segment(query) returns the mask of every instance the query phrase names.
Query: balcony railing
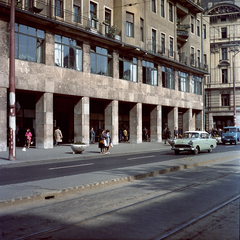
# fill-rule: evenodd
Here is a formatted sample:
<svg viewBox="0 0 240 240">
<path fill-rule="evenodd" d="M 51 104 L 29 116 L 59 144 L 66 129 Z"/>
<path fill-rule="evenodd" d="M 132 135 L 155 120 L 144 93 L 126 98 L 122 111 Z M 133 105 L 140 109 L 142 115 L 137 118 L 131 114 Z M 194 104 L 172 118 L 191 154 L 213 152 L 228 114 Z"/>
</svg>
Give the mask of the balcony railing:
<svg viewBox="0 0 240 240">
<path fill-rule="evenodd" d="M 121 31 L 115 26 L 110 26 L 105 23 L 101 23 L 96 17 L 91 19 L 87 17 L 83 16 L 79 14 L 75 14 L 74 12 L 66 10 L 67 9 L 57 7 L 47 1 L 36 0 L 36 1 L 31 0 L 25 1 L 24 5 L 21 0 L 16 0 L 15 7 L 16 11 L 25 11 L 29 13 L 49 19 L 76 27 L 83 30 L 86 30 L 92 33 L 104 36 L 108 38 L 117 40 L 121 41 Z M 11 4 L 11 0 L 0 0 L 0 4 L 6 5 L 10 7 Z"/>
</svg>

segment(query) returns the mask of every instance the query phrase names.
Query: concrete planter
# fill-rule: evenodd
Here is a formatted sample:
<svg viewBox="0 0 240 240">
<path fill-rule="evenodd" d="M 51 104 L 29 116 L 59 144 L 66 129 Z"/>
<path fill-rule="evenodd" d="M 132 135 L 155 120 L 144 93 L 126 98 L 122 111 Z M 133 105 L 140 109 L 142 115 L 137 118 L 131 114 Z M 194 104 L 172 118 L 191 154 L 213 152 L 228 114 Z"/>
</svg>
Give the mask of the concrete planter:
<svg viewBox="0 0 240 240">
<path fill-rule="evenodd" d="M 83 144 L 71 144 L 71 148 L 73 152 L 73 154 L 77 153 L 81 153 L 86 149 L 87 145 Z"/>
</svg>

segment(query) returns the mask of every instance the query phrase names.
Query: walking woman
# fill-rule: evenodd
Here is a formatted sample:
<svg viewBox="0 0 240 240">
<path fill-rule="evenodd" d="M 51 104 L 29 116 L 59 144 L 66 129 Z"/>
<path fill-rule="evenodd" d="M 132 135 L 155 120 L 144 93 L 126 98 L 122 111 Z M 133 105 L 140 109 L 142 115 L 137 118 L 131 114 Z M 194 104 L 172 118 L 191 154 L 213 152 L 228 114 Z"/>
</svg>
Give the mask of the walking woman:
<svg viewBox="0 0 240 240">
<path fill-rule="evenodd" d="M 106 143 L 105 147 L 106 151 L 105 154 L 110 154 L 109 150 L 109 146 L 110 148 L 112 141 L 111 143 L 110 130 L 106 130 L 106 134 L 105 135 L 106 139 Z"/>
<path fill-rule="evenodd" d="M 100 137 L 99 143 L 100 153 L 104 154 L 105 153 L 105 149 L 104 140 L 106 139 L 105 135 L 105 131 L 103 129 L 102 131 Z"/>
<path fill-rule="evenodd" d="M 32 132 L 31 134 L 30 129 L 27 129 L 27 132 L 25 134 L 27 147 L 28 149 L 30 146 L 32 136 Z"/>
</svg>

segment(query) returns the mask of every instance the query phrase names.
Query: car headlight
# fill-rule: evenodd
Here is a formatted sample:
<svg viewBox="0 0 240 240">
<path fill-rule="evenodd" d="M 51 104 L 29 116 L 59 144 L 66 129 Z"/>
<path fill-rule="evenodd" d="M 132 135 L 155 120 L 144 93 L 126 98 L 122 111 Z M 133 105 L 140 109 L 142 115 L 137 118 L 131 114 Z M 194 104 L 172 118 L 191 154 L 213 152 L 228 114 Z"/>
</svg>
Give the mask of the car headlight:
<svg viewBox="0 0 240 240">
<path fill-rule="evenodd" d="M 194 144 L 193 143 L 191 139 L 188 143 L 190 145 Z"/>
</svg>

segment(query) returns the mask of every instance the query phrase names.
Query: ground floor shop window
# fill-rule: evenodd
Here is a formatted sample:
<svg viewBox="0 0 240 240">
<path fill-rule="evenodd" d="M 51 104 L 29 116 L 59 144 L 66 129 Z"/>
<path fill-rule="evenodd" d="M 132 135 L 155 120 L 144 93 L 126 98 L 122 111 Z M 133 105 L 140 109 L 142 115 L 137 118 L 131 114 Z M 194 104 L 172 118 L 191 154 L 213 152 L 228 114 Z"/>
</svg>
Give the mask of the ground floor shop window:
<svg viewBox="0 0 240 240">
<path fill-rule="evenodd" d="M 175 72 L 173 69 L 166 67 L 162 66 L 162 86 L 166 88 L 175 89 L 175 80 L 174 76 Z"/>
<path fill-rule="evenodd" d="M 134 82 L 137 82 L 137 59 L 135 58 L 130 57 L 126 57 L 122 55 L 120 55 L 119 58 L 119 78 L 122 79 Z"/>
<path fill-rule="evenodd" d="M 156 86 L 158 85 L 157 80 L 157 68 L 154 63 L 153 63 L 146 61 L 142 61 L 143 82 L 144 84 L 148 84 L 151 85 Z"/>
<path fill-rule="evenodd" d="M 189 74 L 182 72 L 179 71 L 178 73 L 179 87 L 179 91 L 188 92 L 189 92 Z"/>
</svg>

